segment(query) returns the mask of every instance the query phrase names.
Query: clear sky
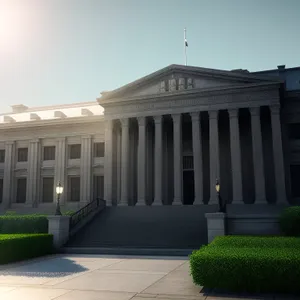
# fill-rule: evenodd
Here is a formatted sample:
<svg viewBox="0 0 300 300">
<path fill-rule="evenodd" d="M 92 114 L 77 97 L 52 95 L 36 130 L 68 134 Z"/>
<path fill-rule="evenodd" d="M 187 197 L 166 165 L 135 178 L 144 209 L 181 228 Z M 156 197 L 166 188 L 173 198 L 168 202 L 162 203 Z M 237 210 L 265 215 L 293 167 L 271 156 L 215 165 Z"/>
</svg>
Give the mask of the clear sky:
<svg viewBox="0 0 300 300">
<path fill-rule="evenodd" d="M 24 104 L 30 106 L 42 106 L 87 101 L 94 101 L 101 91 L 114 89 L 159 69 L 172 64 L 184 64 L 183 39 L 183 28 L 187 27 L 188 53 L 188 65 L 228 70 L 242 68 L 252 71 L 275 68 L 281 64 L 291 67 L 300 66 L 300 0 L 134 0 L 0 0 L 0 113 L 10 110 L 9 106 L 15 104 Z"/>
</svg>

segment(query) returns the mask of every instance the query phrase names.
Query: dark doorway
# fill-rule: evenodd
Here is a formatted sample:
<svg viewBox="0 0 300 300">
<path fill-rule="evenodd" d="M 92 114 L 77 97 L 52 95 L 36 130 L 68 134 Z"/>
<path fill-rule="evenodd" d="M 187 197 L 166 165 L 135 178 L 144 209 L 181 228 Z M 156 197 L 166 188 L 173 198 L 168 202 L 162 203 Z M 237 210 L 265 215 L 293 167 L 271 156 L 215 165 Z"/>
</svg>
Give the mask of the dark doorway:
<svg viewBox="0 0 300 300">
<path fill-rule="evenodd" d="M 195 196 L 194 189 L 194 171 L 190 170 L 183 172 L 183 201 L 184 205 L 192 205 L 194 200 L 194 194 Z"/>
</svg>

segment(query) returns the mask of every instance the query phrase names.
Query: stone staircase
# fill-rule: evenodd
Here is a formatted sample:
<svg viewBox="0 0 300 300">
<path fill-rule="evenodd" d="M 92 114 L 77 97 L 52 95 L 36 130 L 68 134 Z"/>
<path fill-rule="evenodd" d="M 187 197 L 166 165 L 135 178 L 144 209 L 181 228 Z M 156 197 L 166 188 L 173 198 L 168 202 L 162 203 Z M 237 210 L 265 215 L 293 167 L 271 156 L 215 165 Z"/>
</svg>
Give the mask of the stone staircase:
<svg viewBox="0 0 300 300">
<path fill-rule="evenodd" d="M 90 222 L 75 234 L 63 248 L 63 252 L 68 253 L 103 254 L 107 254 L 164 255 L 187 255 L 194 249 L 198 248 L 202 245 L 207 243 L 207 228 L 205 216 L 205 212 L 213 212 L 217 210 L 217 206 L 213 205 L 202 205 L 200 206 L 145 206 L 123 207 L 107 207 L 93 218 Z"/>
</svg>

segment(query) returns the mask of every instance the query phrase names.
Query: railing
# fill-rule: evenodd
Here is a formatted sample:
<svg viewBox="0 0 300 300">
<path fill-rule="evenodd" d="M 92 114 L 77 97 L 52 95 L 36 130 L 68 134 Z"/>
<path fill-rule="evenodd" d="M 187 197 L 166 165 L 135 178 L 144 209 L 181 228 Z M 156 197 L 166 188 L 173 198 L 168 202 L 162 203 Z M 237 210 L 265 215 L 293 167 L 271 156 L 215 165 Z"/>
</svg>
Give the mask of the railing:
<svg viewBox="0 0 300 300">
<path fill-rule="evenodd" d="M 103 199 L 98 198 L 89 203 L 73 214 L 71 215 L 70 220 L 70 231 L 82 220 L 88 216 L 89 214 L 93 212 L 99 208 L 104 208 L 106 203 Z"/>
</svg>

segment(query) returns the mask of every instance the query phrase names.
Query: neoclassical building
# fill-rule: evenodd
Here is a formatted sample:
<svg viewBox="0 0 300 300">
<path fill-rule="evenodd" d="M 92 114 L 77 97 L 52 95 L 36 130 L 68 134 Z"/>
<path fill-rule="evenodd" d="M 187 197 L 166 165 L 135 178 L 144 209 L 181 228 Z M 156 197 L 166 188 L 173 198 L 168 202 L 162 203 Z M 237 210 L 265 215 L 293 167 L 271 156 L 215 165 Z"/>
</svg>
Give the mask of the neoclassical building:
<svg viewBox="0 0 300 300">
<path fill-rule="evenodd" d="M 274 70 L 250 73 L 246 70 L 227 71 L 177 65 L 172 65 L 113 91 L 101 93 L 97 101 L 70 105 L 30 108 L 23 105 L 12 105 L 12 112 L 0 115 L 0 198 L 2 210 L 39 208 L 44 211 L 52 210 L 56 200 L 55 186 L 60 181 L 64 190 L 61 200 L 65 210 L 79 208 L 97 197 L 104 198 L 108 205 L 126 206 L 145 205 L 191 205 L 216 204 L 215 181 L 220 180 L 222 197 L 230 204 L 282 204 L 295 203 L 300 195 L 297 182 L 300 174 L 300 68 L 285 69 L 283 65 Z"/>
</svg>

